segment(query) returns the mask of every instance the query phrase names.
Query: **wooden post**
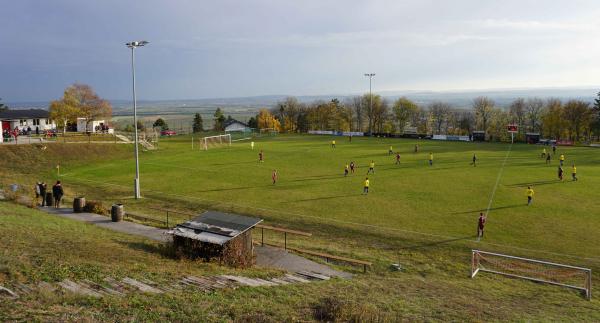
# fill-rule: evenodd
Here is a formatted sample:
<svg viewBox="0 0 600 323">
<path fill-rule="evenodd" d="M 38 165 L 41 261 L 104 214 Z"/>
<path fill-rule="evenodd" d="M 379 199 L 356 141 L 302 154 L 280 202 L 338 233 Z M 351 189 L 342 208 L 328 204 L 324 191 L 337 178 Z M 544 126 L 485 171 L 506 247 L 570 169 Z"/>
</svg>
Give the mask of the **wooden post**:
<svg viewBox="0 0 600 323">
<path fill-rule="evenodd" d="M 284 249 L 287 250 L 287 232 L 284 232 Z"/>
<path fill-rule="evenodd" d="M 264 228 L 261 228 L 261 245 L 264 246 Z"/>
<path fill-rule="evenodd" d="M 167 209 L 166 214 L 166 225 L 168 229 L 169 227 L 169 212 Z"/>
</svg>

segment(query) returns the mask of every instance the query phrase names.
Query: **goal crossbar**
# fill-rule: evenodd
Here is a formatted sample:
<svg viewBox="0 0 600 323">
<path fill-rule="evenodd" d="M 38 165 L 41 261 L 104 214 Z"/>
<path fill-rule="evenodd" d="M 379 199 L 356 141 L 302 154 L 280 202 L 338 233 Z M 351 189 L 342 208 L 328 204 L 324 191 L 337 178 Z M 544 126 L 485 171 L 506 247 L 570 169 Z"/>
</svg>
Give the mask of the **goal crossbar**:
<svg viewBox="0 0 600 323">
<path fill-rule="evenodd" d="M 231 144 L 231 136 L 230 134 L 226 134 L 224 135 L 220 135 L 210 136 L 199 138 L 201 142 L 201 146 L 203 150 L 208 150 L 209 143 L 218 144 L 218 145 L 227 144 L 229 147 Z"/>
<path fill-rule="evenodd" d="M 471 278 L 473 278 L 480 272 L 485 272 L 502 275 L 509 277 L 522 279 L 564 287 L 579 290 L 584 292 L 588 300 L 591 300 L 591 295 L 592 281 L 591 283 L 592 271 L 590 268 L 586 268 L 533 259 L 496 253 L 477 250 L 472 250 L 472 255 Z M 571 270 L 580 272 L 585 275 L 585 279 L 583 286 L 579 286 L 567 283 L 559 282 L 546 279 L 523 275 L 486 268 L 481 265 L 481 261 L 484 255 L 488 256 L 497 257 L 529 263 Z"/>
</svg>

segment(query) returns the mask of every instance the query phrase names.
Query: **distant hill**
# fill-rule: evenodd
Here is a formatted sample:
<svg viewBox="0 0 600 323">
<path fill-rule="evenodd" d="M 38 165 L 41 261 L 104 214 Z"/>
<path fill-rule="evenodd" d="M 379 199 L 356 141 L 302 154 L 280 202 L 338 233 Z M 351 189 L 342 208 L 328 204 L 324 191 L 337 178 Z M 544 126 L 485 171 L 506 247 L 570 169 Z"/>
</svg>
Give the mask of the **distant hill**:
<svg viewBox="0 0 600 323">
<path fill-rule="evenodd" d="M 374 92 L 392 101 L 404 95 L 422 105 L 426 105 L 434 101 L 444 101 L 457 108 L 468 108 L 475 97 L 486 96 L 494 100 L 499 107 L 506 107 L 515 99 L 520 97 L 525 98 L 538 97 L 544 99 L 552 97 L 563 100 L 576 99 L 592 102 L 600 88 L 547 88 L 513 89 L 468 90 L 446 91 L 384 91 Z M 186 100 L 164 100 L 138 101 L 138 113 L 142 115 L 157 114 L 188 114 L 212 111 L 219 107 L 230 113 L 243 113 L 254 112 L 263 107 L 272 107 L 279 101 L 283 100 L 290 95 L 261 95 L 263 96 L 200 99 Z M 302 102 L 308 103 L 320 100 L 327 101 L 336 98 L 343 101 L 359 94 L 351 94 L 311 95 L 295 96 Z M 132 115 L 131 101 L 125 100 L 111 100 L 115 115 Z M 48 102 L 16 102 L 7 104 L 11 109 L 48 108 Z"/>
</svg>

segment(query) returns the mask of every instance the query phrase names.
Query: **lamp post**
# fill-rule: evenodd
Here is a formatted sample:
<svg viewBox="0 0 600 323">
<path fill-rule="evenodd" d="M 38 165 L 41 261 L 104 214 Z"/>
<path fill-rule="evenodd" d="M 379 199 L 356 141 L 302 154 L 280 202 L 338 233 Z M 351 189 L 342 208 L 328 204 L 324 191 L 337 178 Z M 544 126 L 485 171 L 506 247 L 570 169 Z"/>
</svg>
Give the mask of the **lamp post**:
<svg viewBox="0 0 600 323">
<path fill-rule="evenodd" d="M 371 136 L 372 130 L 372 120 L 373 116 L 372 103 L 372 78 L 377 74 L 373 73 L 365 73 L 364 76 L 369 77 L 369 91 L 370 99 L 369 108 L 370 106 L 369 113 L 369 127 L 368 132 L 369 130 L 369 136 Z"/>
<path fill-rule="evenodd" d="M 126 43 L 126 46 L 131 49 L 131 55 L 132 77 L 133 100 L 134 114 L 134 130 L 135 160 L 136 170 L 134 182 L 134 193 L 135 199 L 141 198 L 139 178 L 139 165 L 138 142 L 137 114 L 136 94 L 135 81 L 135 56 L 134 52 L 135 48 L 142 47 L 149 43 L 146 41 L 134 41 L 132 42 Z"/>
</svg>

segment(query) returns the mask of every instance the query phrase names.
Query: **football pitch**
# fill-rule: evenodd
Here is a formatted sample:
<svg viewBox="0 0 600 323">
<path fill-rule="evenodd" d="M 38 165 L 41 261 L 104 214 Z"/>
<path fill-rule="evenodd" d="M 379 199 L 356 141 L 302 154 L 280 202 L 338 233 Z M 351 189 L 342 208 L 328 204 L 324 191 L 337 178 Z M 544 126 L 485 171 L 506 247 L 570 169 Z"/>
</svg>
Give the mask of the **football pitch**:
<svg viewBox="0 0 600 323">
<path fill-rule="evenodd" d="M 482 248 L 506 250 L 512 248 L 524 256 L 534 252 L 536 256 L 571 255 L 576 265 L 577 258 L 600 262 L 600 208 L 598 202 L 598 189 L 600 185 L 600 149 L 581 147 L 558 147 L 549 165 L 540 157 L 543 147 L 538 145 L 487 143 L 449 142 L 426 140 L 370 138 L 353 138 L 303 135 L 280 135 L 254 139 L 254 151 L 250 147 L 250 140 L 232 142 L 232 146 L 200 150 L 197 143 L 192 151 L 191 137 L 183 136 L 161 140 L 159 150 L 145 152 L 140 155 L 140 164 L 142 195 L 151 192 L 154 197 L 185 199 L 226 209 L 230 206 L 244 209 L 246 214 L 265 215 L 274 222 L 292 223 L 296 221 L 329 228 L 352 228 L 358 232 L 389 232 L 416 237 L 475 241 L 477 219 L 480 212 L 488 213 L 485 236 L 481 242 Z M 106 185 L 125 190 L 133 185 L 134 161 L 108 159 L 81 165 L 64 165 L 62 177 L 66 184 Z M 375 174 L 369 174 L 370 192 L 363 196 L 363 185 L 370 162 L 375 162 Z M 558 157 L 561 153 L 565 155 L 565 178 L 562 182 L 557 179 Z M 532 206 L 527 206 L 526 188 L 529 184 L 535 190 Z M 357 166 L 355 172 L 344 176 L 344 166 L 353 161 Z M 579 181 L 571 181 L 571 163 L 576 163 Z M 401 165 L 396 165 L 395 154 L 387 154 L 390 146 L 401 155 Z M 277 169 L 278 181 L 272 185 L 272 171 Z M 260 149 L 264 152 L 264 162 L 257 162 Z M 474 153 L 478 157 L 477 166 L 470 165 Z M 433 153 L 433 166 L 428 166 L 429 153 Z M 332 148 L 330 144 L 334 138 L 338 147 Z M 415 143 L 419 145 L 419 153 L 414 152 Z M 332 240 L 337 232 L 330 232 Z"/>
</svg>

